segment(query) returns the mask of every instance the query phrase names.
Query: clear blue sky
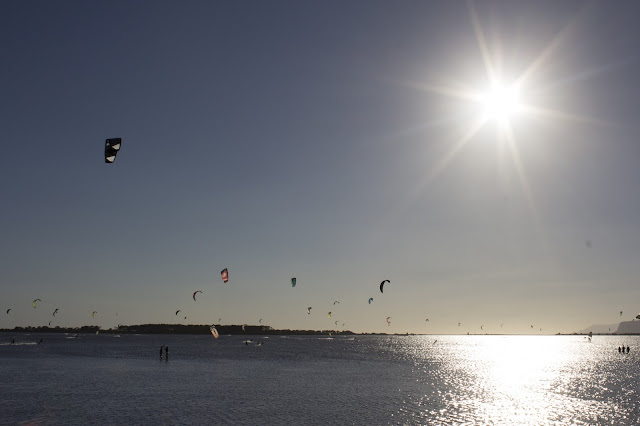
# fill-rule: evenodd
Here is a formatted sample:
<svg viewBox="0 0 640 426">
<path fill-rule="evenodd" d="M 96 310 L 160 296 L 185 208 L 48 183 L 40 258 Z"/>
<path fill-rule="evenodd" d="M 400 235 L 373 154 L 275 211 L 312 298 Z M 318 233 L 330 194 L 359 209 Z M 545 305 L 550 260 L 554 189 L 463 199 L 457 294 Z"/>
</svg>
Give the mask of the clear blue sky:
<svg viewBox="0 0 640 426">
<path fill-rule="evenodd" d="M 529 1 L 366 1 L 189 1 L 5 1 L 0 4 L 0 111 L 2 135 L 0 224 L 0 327 L 48 324 L 66 326 L 177 322 L 176 309 L 188 316 L 184 323 L 265 324 L 281 328 L 349 329 L 356 331 L 451 333 L 487 332 L 572 332 L 593 324 L 629 320 L 640 311 L 640 124 L 640 31 L 637 2 Z M 525 77 L 519 99 L 524 106 L 503 125 L 494 119 L 473 127 L 484 106 L 467 95 L 488 90 L 490 68 L 507 84 Z M 115 164 L 104 164 L 104 140 L 111 137 L 124 138 Z M 219 271 L 228 267 L 230 282 L 223 285 Z M 377 287 L 384 278 L 391 280 L 382 295 Z M 196 303 L 190 295 L 203 290 Z"/>
</svg>

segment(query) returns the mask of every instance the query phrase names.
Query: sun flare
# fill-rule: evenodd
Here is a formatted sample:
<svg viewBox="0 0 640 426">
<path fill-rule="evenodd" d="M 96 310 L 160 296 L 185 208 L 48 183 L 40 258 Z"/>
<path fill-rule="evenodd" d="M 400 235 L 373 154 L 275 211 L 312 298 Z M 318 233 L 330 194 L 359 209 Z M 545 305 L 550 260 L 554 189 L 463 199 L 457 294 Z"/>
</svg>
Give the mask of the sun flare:
<svg viewBox="0 0 640 426">
<path fill-rule="evenodd" d="M 521 142 L 531 140 L 537 125 L 544 124 L 547 129 L 547 119 L 610 126 L 608 122 L 592 117 L 577 115 L 570 112 L 547 107 L 538 103 L 545 100 L 550 87 L 559 83 L 550 82 L 544 83 L 544 76 L 547 68 L 553 64 L 554 55 L 561 56 L 560 47 L 565 46 L 571 35 L 574 26 L 568 25 L 559 33 L 528 63 L 510 64 L 498 39 L 493 45 L 488 42 L 495 39 L 486 37 L 473 1 L 468 1 L 470 19 L 481 60 L 478 64 L 478 74 L 471 80 L 476 83 L 485 84 L 484 89 L 476 85 L 471 86 L 462 81 L 444 74 L 444 81 L 422 82 L 400 80 L 401 84 L 436 95 L 463 102 L 463 110 L 459 115 L 469 122 L 458 123 L 456 114 L 445 112 L 448 117 L 428 126 L 448 125 L 452 121 L 459 125 L 460 132 L 426 175 L 415 191 L 415 198 L 419 197 L 423 189 L 437 179 L 473 139 L 495 142 L 498 164 L 502 168 L 508 160 L 514 168 L 525 201 L 538 228 L 541 229 L 541 220 L 521 154 Z M 567 76 L 566 81 L 573 81 L 584 74 Z"/>
<path fill-rule="evenodd" d="M 518 112 L 519 106 L 519 90 L 514 86 L 509 86 L 498 83 L 494 83 L 491 89 L 482 97 L 482 101 L 484 108 L 484 115 L 487 120 L 493 120 L 504 121 L 508 119 Z"/>
</svg>

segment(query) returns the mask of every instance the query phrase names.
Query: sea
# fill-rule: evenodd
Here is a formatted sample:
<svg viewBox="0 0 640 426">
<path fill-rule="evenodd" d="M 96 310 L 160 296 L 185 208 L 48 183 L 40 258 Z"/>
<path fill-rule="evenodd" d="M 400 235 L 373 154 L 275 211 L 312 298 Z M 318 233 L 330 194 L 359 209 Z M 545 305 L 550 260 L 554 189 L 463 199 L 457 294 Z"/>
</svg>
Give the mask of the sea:
<svg viewBox="0 0 640 426">
<path fill-rule="evenodd" d="M 208 335 L 28 334 L 0 332 L 0 424 L 87 425 L 160 424 L 321 425 L 516 425 L 599 424 L 623 425 L 640 424 L 640 336 L 593 336 L 592 342 L 584 336 L 285 336 L 221 336 L 217 340 Z M 168 359 L 164 350 L 160 359 L 160 346 L 169 347 Z M 619 346 L 629 346 L 629 353 L 619 353 Z"/>
</svg>

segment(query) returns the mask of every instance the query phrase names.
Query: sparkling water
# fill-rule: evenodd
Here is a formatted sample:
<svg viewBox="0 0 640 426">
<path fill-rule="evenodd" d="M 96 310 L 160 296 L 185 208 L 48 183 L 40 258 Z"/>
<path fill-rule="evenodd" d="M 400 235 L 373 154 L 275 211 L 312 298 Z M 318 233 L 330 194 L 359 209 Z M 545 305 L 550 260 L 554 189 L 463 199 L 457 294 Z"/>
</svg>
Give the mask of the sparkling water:
<svg viewBox="0 0 640 426">
<path fill-rule="evenodd" d="M 5 424 L 198 424 L 303 425 L 316 424 L 511 424 L 640 424 L 639 380 L 640 338 L 636 336 L 594 336 L 592 343 L 582 336 L 378 336 L 336 337 L 322 336 L 225 336 L 143 335 L 85 335 L 1 333 L 0 338 L 0 423 Z M 161 344 L 169 347 L 169 357 L 159 355 Z M 630 346 L 630 354 L 617 352 L 620 345 Z"/>
</svg>

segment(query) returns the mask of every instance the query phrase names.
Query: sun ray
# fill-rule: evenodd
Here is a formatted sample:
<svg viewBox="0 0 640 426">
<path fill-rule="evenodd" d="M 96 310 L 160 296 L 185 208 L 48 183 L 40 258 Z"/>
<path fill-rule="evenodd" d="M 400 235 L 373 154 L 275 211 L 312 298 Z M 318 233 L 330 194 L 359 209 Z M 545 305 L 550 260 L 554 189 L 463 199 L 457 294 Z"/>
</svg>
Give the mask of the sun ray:
<svg viewBox="0 0 640 426">
<path fill-rule="evenodd" d="M 457 153 L 474 137 L 479 130 L 483 128 L 486 123 L 486 118 L 482 116 L 477 116 L 474 122 L 464 134 L 438 162 L 436 165 L 423 181 L 419 182 L 417 186 L 412 190 L 410 194 L 403 203 L 397 203 L 395 207 L 395 212 L 392 216 L 397 216 L 402 212 L 407 210 L 421 195 L 425 190 L 447 167 L 451 161 L 455 158 Z"/>
<path fill-rule="evenodd" d="M 497 73 L 488 50 L 486 40 L 484 36 L 484 32 L 481 27 L 474 3 L 474 2 L 470 0 L 467 2 L 470 15 L 476 38 L 478 44 L 488 78 L 490 83 L 496 82 L 497 77 Z"/>
<path fill-rule="evenodd" d="M 427 186 L 441 174 L 446 168 L 450 162 L 454 159 L 456 155 L 476 134 L 486 123 L 486 117 L 479 116 L 466 132 L 453 146 L 436 165 L 418 189 L 421 190 Z"/>
<path fill-rule="evenodd" d="M 556 90 L 557 88 L 577 82 L 584 82 L 592 78 L 624 67 L 634 63 L 635 59 L 626 58 L 623 60 L 607 64 L 599 64 L 596 66 L 586 69 L 581 72 L 571 75 L 565 77 L 552 82 L 548 85 L 540 88 L 533 94 L 540 92 L 547 92 L 551 90 Z"/>
<path fill-rule="evenodd" d="M 538 230 L 538 234 L 542 236 L 541 218 L 534 198 L 533 193 L 525 172 L 523 164 L 520 157 L 512 127 L 509 123 L 506 123 L 502 130 L 502 135 L 506 141 L 513 162 L 516 168 L 517 173 L 528 207 L 532 214 L 535 223 Z"/>
<path fill-rule="evenodd" d="M 557 110 L 524 104 L 519 107 L 524 111 L 530 114 L 543 116 L 566 121 L 597 125 L 605 127 L 621 127 L 618 123 L 597 119 L 592 117 L 577 115 Z"/>
<path fill-rule="evenodd" d="M 456 88 L 448 86 L 427 84 L 410 81 L 395 81 L 396 84 L 402 85 L 430 93 L 438 94 L 443 96 L 465 100 L 469 100 L 477 102 L 481 100 L 481 94 L 473 91 L 472 89 L 466 88 Z"/>
<path fill-rule="evenodd" d="M 511 126 L 507 125 L 503 130 L 503 135 L 507 141 L 507 145 L 511 153 L 512 159 L 517 171 L 517 175 L 522 189 L 525 196 L 525 200 L 528 208 L 531 214 L 536 231 L 533 235 L 538 238 L 538 242 L 547 254 L 551 253 L 549 241 L 543 225 L 543 218 L 538 208 L 529 182 L 517 148 L 517 144 Z M 549 261 L 553 263 L 556 261 L 553 257 L 549 257 Z"/>
<path fill-rule="evenodd" d="M 572 34 L 577 26 L 583 19 L 590 5 L 586 4 L 581 11 L 579 11 L 573 19 L 567 23 L 564 27 L 540 53 L 527 69 L 523 72 L 517 80 L 517 83 L 521 85 L 526 83 L 527 80 L 537 72 L 539 68 L 546 64 L 547 61 L 555 52 Z"/>
</svg>

